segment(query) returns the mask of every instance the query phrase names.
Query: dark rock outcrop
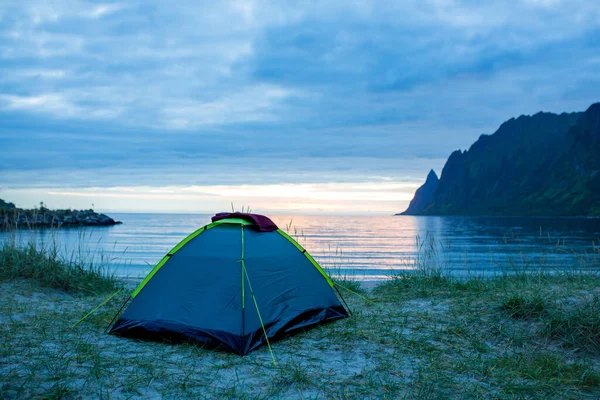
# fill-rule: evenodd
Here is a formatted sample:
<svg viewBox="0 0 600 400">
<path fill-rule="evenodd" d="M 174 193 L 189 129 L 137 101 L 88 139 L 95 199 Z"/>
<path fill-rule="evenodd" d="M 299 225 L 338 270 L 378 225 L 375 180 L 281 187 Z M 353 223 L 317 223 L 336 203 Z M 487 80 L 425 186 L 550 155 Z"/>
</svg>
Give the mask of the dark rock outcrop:
<svg viewBox="0 0 600 400">
<path fill-rule="evenodd" d="M 121 224 L 121 221 L 116 221 L 105 214 L 97 213 L 92 210 L 51 210 L 44 207 L 37 209 L 22 209 L 16 208 L 0 208 L 0 229 L 25 228 L 50 227 L 58 228 L 63 227 L 88 226 L 109 226 Z"/>
<path fill-rule="evenodd" d="M 1 199 L 0 200 L 0 210 L 11 210 L 16 208 L 14 204 L 10 202 L 7 202 Z"/>
<path fill-rule="evenodd" d="M 591 105 L 585 113 L 565 113 L 561 114 L 543 113 L 511 119 L 502 124 L 493 135 L 483 135 L 466 151 L 456 151 L 451 154 L 442 171 L 438 186 L 430 203 L 414 213 L 410 208 L 404 213 L 424 215 L 503 215 L 520 216 L 535 215 L 558 216 L 600 216 L 600 103 Z"/>
<path fill-rule="evenodd" d="M 428 175 L 424 184 L 418 188 L 407 210 L 397 215 L 417 215 L 423 211 L 428 206 L 432 203 L 439 184 L 439 180 L 437 175 L 432 169 Z"/>
</svg>

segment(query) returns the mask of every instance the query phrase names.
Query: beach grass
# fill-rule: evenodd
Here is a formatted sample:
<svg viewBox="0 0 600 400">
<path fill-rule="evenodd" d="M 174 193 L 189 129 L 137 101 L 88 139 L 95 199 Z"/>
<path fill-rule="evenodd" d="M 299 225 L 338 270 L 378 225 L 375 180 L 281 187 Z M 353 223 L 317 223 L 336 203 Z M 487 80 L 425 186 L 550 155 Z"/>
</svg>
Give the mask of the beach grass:
<svg viewBox="0 0 600 400">
<path fill-rule="evenodd" d="M 568 399 L 597 398 L 600 393 L 600 276 L 586 268 L 574 268 L 557 271 L 513 271 L 486 278 L 480 276 L 454 277 L 431 261 L 432 254 L 423 256 L 417 269 L 402 272 L 370 289 L 362 288 L 353 278 L 341 276 L 333 281 L 355 292 L 342 292 L 352 311 L 351 316 L 275 342 L 272 346 L 277 364 L 273 364 L 268 348 L 263 347 L 245 357 L 202 348 L 191 344 L 177 345 L 138 341 L 104 334 L 105 329 L 129 294 L 123 292 L 76 327 L 71 326 L 106 298 L 106 293 L 81 296 L 79 291 L 68 290 L 25 274 L 2 275 L 0 309 L 0 398 L 161 398 L 258 399 L 271 398 L 398 399 L 531 398 Z M 21 264 L 41 262 L 39 253 L 23 248 Z"/>
<path fill-rule="evenodd" d="M 77 296 L 40 286 L 37 281 L 21 279 L 0 284 L 0 289 L 5 294 L 0 301 L 0 373 L 3 377 L 0 392 L 3 398 L 115 398 L 156 397 L 185 398 L 402 398 L 413 399 L 450 398 L 591 398 L 600 391 L 600 360 L 596 339 L 586 334 L 598 330 L 596 306 L 600 279 L 596 276 L 563 279 L 559 276 L 546 278 L 529 287 L 520 279 L 511 280 L 508 276 L 480 285 L 458 285 L 437 281 L 427 291 L 410 289 L 405 282 L 388 282 L 366 292 L 369 302 L 356 296 L 345 296 L 353 312 L 351 317 L 272 343 L 277 365 L 273 365 L 267 348 L 262 348 L 244 357 L 194 346 L 144 342 L 106 335 L 104 330 L 126 297 L 123 293 L 74 329 L 70 326 L 103 300 L 104 296 Z M 513 300 L 520 296 L 528 299 L 545 298 L 544 309 L 515 314 L 514 308 L 530 310 L 529 301 Z"/>
<path fill-rule="evenodd" d="M 108 262 L 100 262 L 93 258 L 88 260 L 84 257 L 74 257 L 66 258 L 61 255 L 58 246 L 55 241 L 45 242 L 31 240 L 23 244 L 14 238 L 9 238 L 0 244 L 0 281 L 8 281 L 20 278 L 30 279 L 38 282 L 42 286 L 66 292 L 90 295 L 100 294 L 115 290 L 120 283 L 112 273 Z"/>
</svg>

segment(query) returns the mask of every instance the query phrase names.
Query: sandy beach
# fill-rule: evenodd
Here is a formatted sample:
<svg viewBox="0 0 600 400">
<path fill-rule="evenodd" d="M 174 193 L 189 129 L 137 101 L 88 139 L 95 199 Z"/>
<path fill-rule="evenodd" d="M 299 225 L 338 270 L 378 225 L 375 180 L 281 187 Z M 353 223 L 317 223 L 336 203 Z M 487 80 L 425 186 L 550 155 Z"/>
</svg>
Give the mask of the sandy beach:
<svg viewBox="0 0 600 400">
<path fill-rule="evenodd" d="M 352 316 L 273 343 L 277 365 L 273 365 L 268 349 L 264 347 L 244 357 L 194 346 L 135 341 L 105 334 L 104 329 L 126 297 L 125 291 L 74 329 L 70 326 L 106 297 L 73 295 L 42 287 L 34 281 L 21 279 L 0 283 L 0 314 L 0 398 L 21 398 L 207 398 L 211 399 L 270 398 L 280 399 L 353 398 L 395 398 L 422 399 L 445 398 L 597 398 L 600 394 L 599 317 L 580 318 L 583 337 L 577 337 L 577 331 L 564 332 L 548 330 L 550 324 L 580 312 L 597 312 L 600 308 L 600 280 L 598 276 L 573 275 L 568 277 L 499 278 L 488 281 L 477 280 L 460 283 L 444 279 L 416 278 L 411 281 L 391 281 L 361 293 L 370 301 L 345 292 L 345 297 L 353 311 Z"/>
</svg>

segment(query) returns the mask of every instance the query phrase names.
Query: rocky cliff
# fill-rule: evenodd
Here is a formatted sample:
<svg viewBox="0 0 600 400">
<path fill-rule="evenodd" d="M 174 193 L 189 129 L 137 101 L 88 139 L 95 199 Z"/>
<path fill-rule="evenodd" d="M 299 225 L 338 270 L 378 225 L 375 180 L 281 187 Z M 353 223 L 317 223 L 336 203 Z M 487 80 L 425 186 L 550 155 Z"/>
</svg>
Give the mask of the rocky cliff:
<svg viewBox="0 0 600 400">
<path fill-rule="evenodd" d="M 411 201 L 407 210 L 402 213 L 396 215 L 417 215 L 432 203 L 439 184 L 439 180 L 437 175 L 432 169 L 428 175 L 424 184 L 416 190 L 414 197 Z"/>
<path fill-rule="evenodd" d="M 507 120 L 493 135 L 483 135 L 466 151 L 456 151 L 451 154 L 444 167 L 436 190 L 430 203 L 415 213 L 426 215 L 575 215 L 600 215 L 600 103 L 591 106 L 583 113 L 565 113 L 561 114 L 543 113 Z M 410 206 L 405 213 L 413 214 Z"/>
</svg>

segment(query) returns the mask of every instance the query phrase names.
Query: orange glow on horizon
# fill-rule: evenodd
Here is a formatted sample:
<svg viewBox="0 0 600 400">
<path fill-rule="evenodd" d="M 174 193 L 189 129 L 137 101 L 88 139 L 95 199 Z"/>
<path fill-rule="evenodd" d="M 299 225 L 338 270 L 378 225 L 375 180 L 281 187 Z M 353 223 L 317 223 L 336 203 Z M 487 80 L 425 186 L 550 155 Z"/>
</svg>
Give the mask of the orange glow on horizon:
<svg viewBox="0 0 600 400">
<path fill-rule="evenodd" d="M 56 189 L 13 189 L 5 190 L 7 196 L 23 207 L 31 207 L 37 205 L 41 199 L 51 208 L 90 208 L 92 202 L 98 210 L 133 212 L 196 212 L 200 213 L 231 209 L 231 203 L 250 206 L 256 212 L 299 213 L 353 213 L 358 214 L 369 213 L 388 214 L 402 211 L 408 204 L 419 183 L 387 182 L 316 183 L 253 185 L 168 186 L 160 187 L 141 186 L 137 187 L 117 187 L 101 188 L 97 187 Z"/>
</svg>

